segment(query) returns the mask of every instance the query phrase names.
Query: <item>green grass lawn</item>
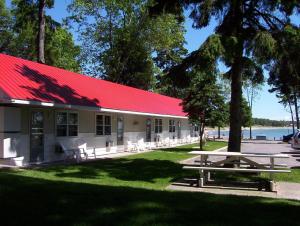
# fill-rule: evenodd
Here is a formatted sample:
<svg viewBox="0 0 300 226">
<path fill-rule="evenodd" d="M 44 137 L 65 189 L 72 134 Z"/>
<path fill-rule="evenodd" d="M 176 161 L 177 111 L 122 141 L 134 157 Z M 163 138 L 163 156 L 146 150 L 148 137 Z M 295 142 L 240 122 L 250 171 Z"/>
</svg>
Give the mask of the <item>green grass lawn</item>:
<svg viewBox="0 0 300 226">
<path fill-rule="evenodd" d="M 179 147 L 138 154 L 116 159 L 109 159 L 91 162 L 84 162 L 81 164 L 69 165 L 67 166 L 63 165 L 53 166 L 36 169 L 28 169 L 20 171 L 11 171 L 11 173 L 33 178 L 45 179 L 53 181 L 61 181 L 87 183 L 91 184 L 117 186 L 140 187 L 150 189 L 163 189 L 173 181 L 184 176 L 186 174 L 191 172 L 182 171 L 182 166 L 177 162 L 194 156 L 187 153 L 198 144 L 192 144 Z M 227 145 L 225 142 L 209 142 L 205 145 L 204 150 L 214 150 Z"/>
<path fill-rule="evenodd" d="M 291 169 L 291 173 L 279 173 L 274 175 L 275 182 L 276 181 L 280 181 L 289 182 L 300 183 L 300 169 Z M 269 174 L 263 174 L 262 176 L 265 178 L 269 178 Z"/>
<path fill-rule="evenodd" d="M 117 159 L 104 160 L 73 165 L 64 165 L 33 169 L 17 170 L 0 170 L 0 207 L 1 225 L 8 225 L 173 225 L 290 225 L 299 225 L 300 202 L 252 197 L 244 197 L 198 193 L 168 191 L 163 189 L 173 181 L 185 175 L 178 161 L 191 157 L 187 152 L 191 151 L 191 145 L 139 154 Z M 209 150 L 226 145 L 226 143 L 214 142 L 208 142 L 205 148 Z"/>
</svg>

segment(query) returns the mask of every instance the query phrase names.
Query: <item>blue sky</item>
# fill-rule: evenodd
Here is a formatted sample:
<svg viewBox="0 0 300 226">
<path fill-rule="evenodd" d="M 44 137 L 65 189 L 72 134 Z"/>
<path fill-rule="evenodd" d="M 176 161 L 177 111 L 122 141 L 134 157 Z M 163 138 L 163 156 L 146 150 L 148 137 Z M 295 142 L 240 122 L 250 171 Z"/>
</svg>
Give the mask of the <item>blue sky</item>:
<svg viewBox="0 0 300 226">
<path fill-rule="evenodd" d="M 278 100 L 275 95 L 268 92 L 269 87 L 266 83 L 262 89 L 257 99 L 254 104 L 253 109 L 253 117 L 265 118 L 281 120 L 290 120 L 290 114 L 286 111 L 282 105 L 278 103 Z M 190 52 L 199 48 L 200 45 L 205 41 L 208 36 L 214 32 L 215 22 L 212 23 L 204 29 L 198 30 L 192 28 L 192 21 L 188 18 L 185 23 L 186 33 L 185 38 L 186 36 L 186 47 Z M 60 21 L 68 15 L 68 13 L 66 9 L 71 0 L 56 0 L 55 5 L 53 9 L 47 10 L 47 14 L 51 15 L 55 20 Z M 6 0 L 7 4 L 10 5 L 10 0 Z M 222 70 L 222 66 L 220 69 Z"/>
</svg>

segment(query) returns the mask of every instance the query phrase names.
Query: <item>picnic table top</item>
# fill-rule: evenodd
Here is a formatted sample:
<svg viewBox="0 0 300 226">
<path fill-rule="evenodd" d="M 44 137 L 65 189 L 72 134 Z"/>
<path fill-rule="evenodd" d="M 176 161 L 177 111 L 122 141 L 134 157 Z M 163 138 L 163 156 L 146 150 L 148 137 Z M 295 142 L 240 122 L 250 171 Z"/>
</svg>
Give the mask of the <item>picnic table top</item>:
<svg viewBox="0 0 300 226">
<path fill-rule="evenodd" d="M 188 153 L 191 154 L 201 155 L 212 156 L 229 156 L 246 157 L 265 157 L 272 158 L 270 157 L 277 158 L 288 158 L 290 157 L 286 154 L 267 154 L 253 153 L 249 153 L 231 152 L 223 152 L 205 151 L 192 151 Z"/>
</svg>

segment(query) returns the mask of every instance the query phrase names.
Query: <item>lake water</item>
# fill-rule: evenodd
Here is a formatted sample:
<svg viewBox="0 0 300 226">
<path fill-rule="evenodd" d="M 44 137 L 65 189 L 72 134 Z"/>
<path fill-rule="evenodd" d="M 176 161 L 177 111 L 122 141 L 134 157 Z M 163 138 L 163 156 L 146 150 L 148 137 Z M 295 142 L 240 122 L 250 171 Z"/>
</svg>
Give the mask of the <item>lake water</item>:
<svg viewBox="0 0 300 226">
<path fill-rule="evenodd" d="M 252 129 L 252 136 L 254 140 L 257 135 L 264 135 L 266 136 L 268 140 L 273 140 L 274 138 L 277 140 L 281 140 L 283 136 L 283 135 L 287 135 L 293 133 L 293 132 L 292 128 L 279 128 L 265 129 L 261 128 L 263 129 Z M 243 129 L 242 132 L 244 138 L 250 138 L 250 136 L 249 129 Z M 218 133 L 217 129 L 213 131 L 209 131 L 208 134 L 211 136 L 217 136 L 218 134 Z M 221 130 L 221 136 L 225 136 L 228 137 L 229 135 L 229 131 Z"/>
</svg>

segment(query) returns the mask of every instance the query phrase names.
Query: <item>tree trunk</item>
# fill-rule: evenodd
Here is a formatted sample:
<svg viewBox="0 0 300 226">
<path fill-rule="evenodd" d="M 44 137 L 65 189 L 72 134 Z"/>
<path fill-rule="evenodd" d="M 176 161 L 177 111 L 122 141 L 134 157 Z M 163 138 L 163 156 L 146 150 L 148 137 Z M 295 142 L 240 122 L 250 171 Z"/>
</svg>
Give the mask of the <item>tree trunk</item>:
<svg viewBox="0 0 300 226">
<path fill-rule="evenodd" d="M 38 14 L 39 19 L 39 23 L 38 40 L 38 62 L 41 63 L 45 63 L 45 8 L 46 0 L 39 0 L 39 16 Z"/>
<path fill-rule="evenodd" d="M 218 139 L 222 138 L 220 136 L 220 126 L 218 126 Z"/>
<path fill-rule="evenodd" d="M 113 31 L 112 16 L 112 5 L 110 5 L 109 14 L 109 41 L 110 49 L 114 48 L 113 47 Z"/>
<path fill-rule="evenodd" d="M 288 100 L 288 103 L 290 110 L 292 122 L 293 134 L 295 134 L 295 127 L 294 120 L 293 111 L 291 105 L 290 100 Z"/>
<path fill-rule="evenodd" d="M 251 93 L 250 106 L 251 115 L 251 119 L 249 127 L 250 136 L 250 140 L 252 140 L 252 120 L 253 120 L 252 116 L 252 112 L 253 102 L 254 95 L 253 91 L 254 93 L 254 87 L 252 83 L 251 89 Z"/>
<path fill-rule="evenodd" d="M 200 135 L 200 145 L 199 143 L 200 147 L 201 152 L 203 149 L 203 142 L 201 134 Z"/>
<path fill-rule="evenodd" d="M 241 130 L 242 122 L 241 111 L 242 89 L 242 82 L 241 67 L 242 67 L 241 63 L 241 59 L 236 59 L 232 67 L 231 82 L 231 92 L 230 113 L 230 129 L 229 136 L 228 151 L 233 152 L 240 152 L 241 148 L 240 149 L 241 143 Z"/>
<path fill-rule="evenodd" d="M 295 108 L 296 122 L 297 129 L 299 129 L 299 121 L 298 106 L 296 92 L 294 92 L 294 104 Z"/>
<path fill-rule="evenodd" d="M 202 152 L 203 148 L 203 137 L 205 125 L 204 123 L 200 123 L 199 129 L 200 135 L 200 149 Z"/>
<path fill-rule="evenodd" d="M 241 152 L 241 132 L 242 120 L 241 111 L 242 89 L 242 73 L 243 55 L 244 43 L 242 35 L 243 11 L 243 0 L 239 0 L 237 1 L 232 1 L 233 5 L 231 14 L 234 18 L 233 29 L 231 36 L 235 36 L 237 38 L 237 42 L 233 49 L 233 62 L 231 68 L 231 91 L 230 114 L 230 127 L 228 147 L 229 152 Z"/>
</svg>

